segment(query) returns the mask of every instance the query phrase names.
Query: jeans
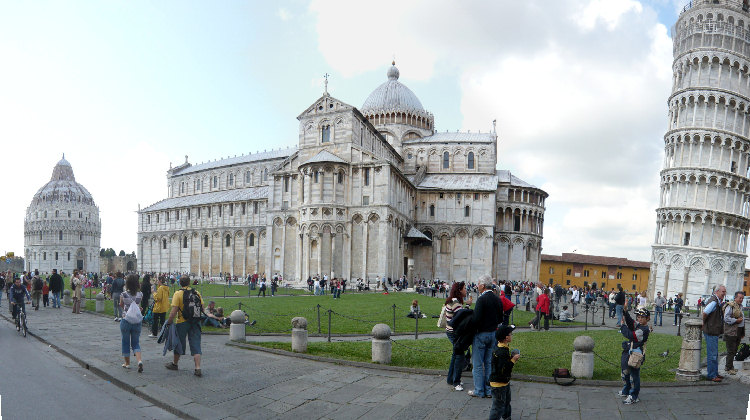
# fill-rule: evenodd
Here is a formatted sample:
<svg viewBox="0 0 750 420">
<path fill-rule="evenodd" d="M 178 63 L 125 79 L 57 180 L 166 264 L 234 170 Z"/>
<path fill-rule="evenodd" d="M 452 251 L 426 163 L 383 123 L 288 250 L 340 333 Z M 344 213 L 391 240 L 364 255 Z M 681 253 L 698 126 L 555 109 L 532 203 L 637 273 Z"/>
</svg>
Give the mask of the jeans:
<svg viewBox="0 0 750 420">
<path fill-rule="evenodd" d="M 205 317 L 202 322 L 202 325 L 207 326 L 205 325 L 213 327 L 218 328 L 222 325 L 220 323 L 218 320 L 211 318 Z"/>
<path fill-rule="evenodd" d="M 663 318 L 663 307 L 657 306 L 655 308 L 655 312 L 654 325 L 657 325 L 657 321 L 659 326 L 662 326 Z"/>
<path fill-rule="evenodd" d="M 677 325 L 679 320 L 681 324 L 681 314 L 679 309 L 675 309 L 675 319 L 674 324 Z"/>
<path fill-rule="evenodd" d="M 117 292 L 113 292 L 112 295 L 113 304 L 114 310 L 114 316 L 117 318 L 122 318 L 123 314 L 123 309 L 119 307 L 120 295 L 121 293 Z"/>
<path fill-rule="evenodd" d="M 153 314 L 153 318 L 151 327 L 151 331 L 152 335 L 158 335 L 159 332 L 161 327 L 165 322 L 166 312 L 158 313 L 154 312 Z"/>
<path fill-rule="evenodd" d="M 123 319 L 120 323 L 120 328 L 122 339 L 122 357 L 130 357 L 130 350 L 132 349 L 133 353 L 140 352 L 141 350 L 139 343 L 139 339 L 141 331 L 142 324 L 138 323 L 132 324 Z"/>
<path fill-rule="evenodd" d="M 610 318 L 614 318 L 615 316 L 615 304 L 613 303 L 608 303 L 608 315 Z"/>
<path fill-rule="evenodd" d="M 261 294 L 262 293 L 264 298 L 265 296 L 266 298 L 266 289 L 265 287 L 261 287 L 258 292 L 257 296 L 258 298 Z"/>
<path fill-rule="evenodd" d="M 60 308 L 60 292 L 53 292 L 52 295 L 52 304 L 53 308 Z"/>
<path fill-rule="evenodd" d="M 519 294 L 516 294 L 515 297 L 515 301 L 516 305 L 520 304 L 519 302 L 520 298 Z"/>
<path fill-rule="evenodd" d="M 623 311 L 623 305 L 617 304 L 616 304 L 615 308 L 617 320 L 617 326 L 621 326 L 622 325 Z"/>
<path fill-rule="evenodd" d="M 474 395 L 481 396 L 490 396 L 489 379 L 491 371 L 491 365 L 492 353 L 496 344 L 495 337 L 495 331 L 491 332 L 480 332 L 476 333 L 472 344 L 473 350 L 473 371 Z"/>
<path fill-rule="evenodd" d="M 341 293 L 341 289 L 340 288 L 336 288 L 335 290 L 334 288 L 333 297 L 336 298 L 340 298 Z"/>
<path fill-rule="evenodd" d="M 510 384 L 503 387 L 491 387 L 492 403 L 489 418 L 492 419 L 511 419 L 511 395 Z"/>
<path fill-rule="evenodd" d="M 626 395 L 631 395 L 635 399 L 637 399 L 639 394 L 640 388 L 640 369 L 636 369 L 628 366 L 627 368 L 622 370 L 621 377 L 624 383 L 622 393 Z M 627 351 L 624 357 L 629 357 Z"/>
<path fill-rule="evenodd" d="M 462 371 L 464 366 L 464 362 L 465 356 L 461 353 L 457 354 L 454 349 L 450 361 L 449 368 L 446 380 L 449 385 L 455 386 L 461 384 L 461 379 Z M 453 332 L 446 332 L 448 338 L 452 345 L 454 344 L 456 337 Z"/>
<path fill-rule="evenodd" d="M 704 332 L 704 339 L 706 343 L 707 359 L 707 378 L 710 380 L 715 378 L 718 374 L 718 336 L 710 335 Z"/>
</svg>

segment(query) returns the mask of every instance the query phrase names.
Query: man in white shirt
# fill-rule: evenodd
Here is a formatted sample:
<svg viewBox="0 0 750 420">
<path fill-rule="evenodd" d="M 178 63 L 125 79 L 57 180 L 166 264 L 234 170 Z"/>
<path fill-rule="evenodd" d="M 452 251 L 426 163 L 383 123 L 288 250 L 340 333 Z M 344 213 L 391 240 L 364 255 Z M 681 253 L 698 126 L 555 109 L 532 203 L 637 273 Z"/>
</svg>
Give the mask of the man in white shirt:
<svg viewBox="0 0 750 420">
<path fill-rule="evenodd" d="M 576 306 L 580 301 L 580 293 L 577 287 L 573 285 L 573 289 L 571 301 L 573 308 L 573 317 L 577 316 L 576 310 Z"/>
</svg>

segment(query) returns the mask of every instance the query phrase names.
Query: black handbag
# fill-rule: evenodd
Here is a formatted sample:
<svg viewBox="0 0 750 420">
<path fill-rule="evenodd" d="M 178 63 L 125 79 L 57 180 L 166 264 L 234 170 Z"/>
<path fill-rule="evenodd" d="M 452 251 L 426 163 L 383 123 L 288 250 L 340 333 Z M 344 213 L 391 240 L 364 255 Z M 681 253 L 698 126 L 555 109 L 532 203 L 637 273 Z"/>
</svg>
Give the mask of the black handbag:
<svg viewBox="0 0 750 420">
<path fill-rule="evenodd" d="M 557 368 L 553 370 L 553 377 L 556 384 L 563 386 L 570 386 L 575 382 L 576 378 L 571 375 L 569 369 L 563 368 Z M 568 382 L 558 382 L 558 378 L 567 379 L 573 379 Z"/>
</svg>

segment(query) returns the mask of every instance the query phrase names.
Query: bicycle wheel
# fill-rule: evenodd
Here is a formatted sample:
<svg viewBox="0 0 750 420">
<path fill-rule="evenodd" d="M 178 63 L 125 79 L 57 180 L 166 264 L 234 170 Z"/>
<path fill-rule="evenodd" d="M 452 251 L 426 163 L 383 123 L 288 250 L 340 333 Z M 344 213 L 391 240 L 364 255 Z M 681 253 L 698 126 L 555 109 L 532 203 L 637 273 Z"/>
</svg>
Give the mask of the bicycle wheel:
<svg viewBox="0 0 750 420">
<path fill-rule="evenodd" d="M 20 316 L 17 315 L 15 319 L 15 325 L 18 333 L 20 334 L 21 327 L 20 320 Z"/>
<path fill-rule="evenodd" d="M 22 312 L 21 315 L 21 329 L 23 337 L 26 337 L 27 335 L 27 330 L 26 317 L 25 313 Z"/>
</svg>

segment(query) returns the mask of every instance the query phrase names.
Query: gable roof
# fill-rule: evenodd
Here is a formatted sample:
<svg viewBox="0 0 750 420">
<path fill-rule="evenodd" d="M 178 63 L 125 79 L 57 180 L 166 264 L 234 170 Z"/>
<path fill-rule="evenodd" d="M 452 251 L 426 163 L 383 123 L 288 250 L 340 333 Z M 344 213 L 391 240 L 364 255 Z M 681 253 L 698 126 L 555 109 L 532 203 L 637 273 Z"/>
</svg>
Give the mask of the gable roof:
<svg viewBox="0 0 750 420">
<path fill-rule="evenodd" d="M 232 202 L 254 200 L 267 199 L 269 186 L 252 187 L 220 191 L 199 194 L 165 199 L 144 208 L 140 212 L 156 211 L 174 208 L 179 208 L 226 202 Z"/>
<path fill-rule="evenodd" d="M 314 156 L 301 165 L 312 163 L 325 162 L 346 163 L 350 163 L 345 160 L 330 152 L 324 149 Z"/>
<path fill-rule="evenodd" d="M 428 143 L 439 142 L 439 143 L 452 142 L 456 142 L 487 143 L 494 142 L 496 138 L 496 134 L 492 133 L 479 133 L 457 132 L 435 132 L 433 135 L 422 138 L 412 139 L 403 141 L 403 144 Z"/>
<path fill-rule="evenodd" d="M 274 160 L 288 157 L 296 151 L 298 147 L 294 146 L 288 148 L 268 151 L 222 159 L 189 166 L 182 168 L 176 168 L 172 170 L 172 175 L 181 175 L 198 172 L 211 169 L 267 160 Z"/>
<path fill-rule="evenodd" d="M 574 253 L 563 253 L 559 256 L 555 255 L 543 254 L 541 256 L 541 261 L 551 261 L 568 263 L 597 265 L 630 267 L 639 268 L 650 268 L 650 262 L 642 261 L 635 261 L 625 258 L 589 255 Z"/>
<path fill-rule="evenodd" d="M 420 189 L 447 190 L 474 191 L 497 191 L 498 181 L 497 177 L 492 175 L 472 174 L 427 174 L 416 187 Z"/>
</svg>

